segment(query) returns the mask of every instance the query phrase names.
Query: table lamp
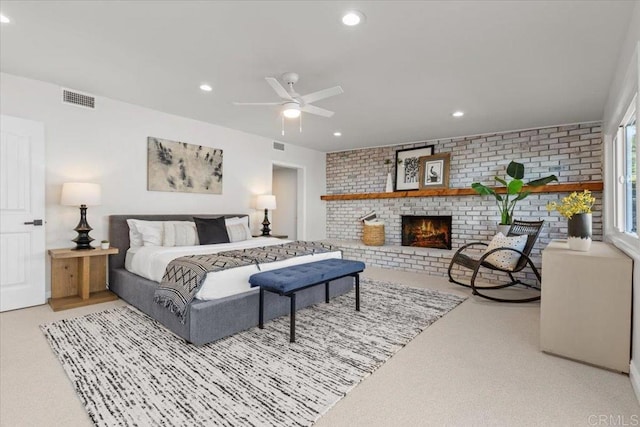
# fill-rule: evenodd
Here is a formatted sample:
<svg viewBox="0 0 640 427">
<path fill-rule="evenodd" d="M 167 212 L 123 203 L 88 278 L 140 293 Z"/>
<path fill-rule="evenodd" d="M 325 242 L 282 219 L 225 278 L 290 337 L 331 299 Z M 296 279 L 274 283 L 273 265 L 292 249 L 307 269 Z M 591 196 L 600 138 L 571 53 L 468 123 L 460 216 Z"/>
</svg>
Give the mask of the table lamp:
<svg viewBox="0 0 640 427">
<path fill-rule="evenodd" d="M 94 239 L 89 236 L 89 233 L 92 229 L 87 222 L 86 217 L 87 206 L 101 205 L 101 188 L 99 184 L 87 183 L 64 183 L 62 189 L 61 204 L 69 206 L 79 206 L 80 210 L 80 221 L 74 229 L 79 235 L 71 241 L 76 243 L 75 250 L 81 250 L 94 249 L 90 244 Z"/>
<path fill-rule="evenodd" d="M 257 209 L 264 209 L 265 214 L 264 219 L 262 223 L 263 226 L 262 231 L 262 236 L 269 236 L 271 231 L 269 227 L 270 223 L 268 217 L 268 209 L 275 210 L 276 208 L 276 199 L 275 195 L 261 195 L 257 197 L 256 206 Z"/>
</svg>

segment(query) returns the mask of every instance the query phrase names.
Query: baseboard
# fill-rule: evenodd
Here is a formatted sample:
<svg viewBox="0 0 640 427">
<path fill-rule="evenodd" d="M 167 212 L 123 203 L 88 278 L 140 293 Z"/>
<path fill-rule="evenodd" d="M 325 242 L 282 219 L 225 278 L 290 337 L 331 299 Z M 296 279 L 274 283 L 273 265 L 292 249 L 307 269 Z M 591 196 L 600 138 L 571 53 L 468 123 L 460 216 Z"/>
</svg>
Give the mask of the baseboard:
<svg viewBox="0 0 640 427">
<path fill-rule="evenodd" d="M 629 376 L 631 383 L 633 389 L 637 400 L 640 404 L 640 369 L 636 365 L 633 360 L 630 363 L 630 367 Z"/>
</svg>

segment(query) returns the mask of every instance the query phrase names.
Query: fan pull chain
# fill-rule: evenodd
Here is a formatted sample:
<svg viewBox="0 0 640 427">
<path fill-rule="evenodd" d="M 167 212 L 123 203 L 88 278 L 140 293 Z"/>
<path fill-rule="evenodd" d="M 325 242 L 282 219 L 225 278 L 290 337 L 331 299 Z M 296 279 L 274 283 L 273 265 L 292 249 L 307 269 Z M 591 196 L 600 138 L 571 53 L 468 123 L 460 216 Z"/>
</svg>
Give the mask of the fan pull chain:
<svg viewBox="0 0 640 427">
<path fill-rule="evenodd" d="M 281 131 L 282 136 L 286 135 L 285 134 L 284 127 L 284 115 L 281 114 L 281 118 L 282 122 L 281 127 L 282 130 Z"/>
<path fill-rule="evenodd" d="M 302 113 L 300 113 L 299 120 L 299 132 L 302 133 Z"/>
</svg>

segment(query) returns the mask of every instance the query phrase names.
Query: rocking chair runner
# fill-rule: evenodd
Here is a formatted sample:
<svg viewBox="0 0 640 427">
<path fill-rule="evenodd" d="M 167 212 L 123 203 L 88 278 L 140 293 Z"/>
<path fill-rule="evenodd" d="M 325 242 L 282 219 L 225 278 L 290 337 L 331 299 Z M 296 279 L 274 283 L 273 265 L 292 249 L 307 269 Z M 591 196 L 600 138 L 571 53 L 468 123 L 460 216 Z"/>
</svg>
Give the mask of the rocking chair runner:
<svg viewBox="0 0 640 427">
<path fill-rule="evenodd" d="M 536 291 L 540 293 L 541 281 L 541 277 L 537 269 L 529 257 L 531 251 L 537 240 L 542 228 L 544 221 L 531 222 L 514 220 L 506 236 L 514 236 L 527 235 L 527 241 L 523 251 L 507 247 L 494 249 L 483 254 L 478 260 L 462 253 L 468 248 L 472 246 L 489 246 L 485 243 L 481 242 L 473 242 L 463 246 L 454 254 L 448 269 L 448 274 L 450 282 L 463 286 L 471 288 L 474 295 L 491 300 L 501 302 L 517 302 L 522 303 L 540 300 L 540 295 L 525 298 L 515 299 L 504 299 L 488 295 L 482 292 L 486 290 L 504 288 L 520 284 Z M 483 267 L 492 270 L 506 272 L 511 280 L 509 283 L 492 286 L 476 286 L 475 282 L 479 271 Z M 514 269 L 510 270 L 500 268 L 486 261 L 487 256 L 499 251 L 511 251 L 519 253 L 520 257 Z M 539 285 L 538 287 L 522 282 L 512 275 L 524 269 L 528 265 L 530 266 L 537 279 Z M 469 269 L 473 271 L 469 284 L 463 283 L 457 280 L 452 277 L 452 270 L 455 264 L 463 268 Z"/>
</svg>

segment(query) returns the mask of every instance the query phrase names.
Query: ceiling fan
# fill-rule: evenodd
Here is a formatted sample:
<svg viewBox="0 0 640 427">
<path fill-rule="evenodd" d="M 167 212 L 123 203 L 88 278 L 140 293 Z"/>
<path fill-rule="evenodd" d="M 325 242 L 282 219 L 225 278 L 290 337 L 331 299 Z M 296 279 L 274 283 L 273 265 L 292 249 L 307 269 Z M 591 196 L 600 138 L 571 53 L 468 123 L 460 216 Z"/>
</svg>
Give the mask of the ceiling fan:
<svg viewBox="0 0 640 427">
<path fill-rule="evenodd" d="M 299 95 L 293 88 L 294 84 L 299 80 L 299 74 L 292 72 L 288 72 L 281 75 L 281 80 L 287 85 L 286 89 L 275 77 L 264 77 L 267 82 L 282 100 L 279 102 L 233 102 L 234 105 L 280 106 L 282 106 L 283 117 L 290 118 L 299 118 L 302 112 L 308 113 L 325 117 L 330 117 L 334 115 L 334 112 L 310 104 L 317 101 L 341 94 L 345 91 L 339 86 L 337 86 L 303 95 Z"/>
</svg>

